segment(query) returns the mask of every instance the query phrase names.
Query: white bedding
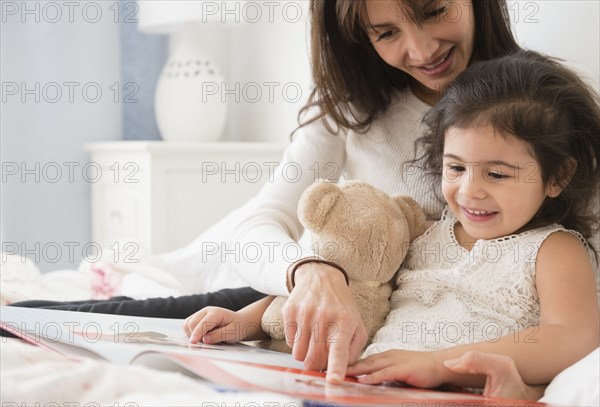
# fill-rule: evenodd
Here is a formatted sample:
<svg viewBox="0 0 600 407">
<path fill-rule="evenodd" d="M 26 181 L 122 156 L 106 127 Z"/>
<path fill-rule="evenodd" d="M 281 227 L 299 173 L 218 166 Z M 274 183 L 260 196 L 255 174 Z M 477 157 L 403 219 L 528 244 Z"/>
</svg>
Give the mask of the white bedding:
<svg viewBox="0 0 600 407">
<path fill-rule="evenodd" d="M 251 403 L 295 406 L 300 404 L 285 396 L 267 393 L 252 393 L 248 392 L 230 393 L 218 392 L 202 381 L 189 378 L 178 373 L 157 371 L 140 366 L 130 366 L 124 367 L 90 359 L 86 359 L 79 361 L 69 360 L 58 354 L 39 347 L 32 346 L 15 339 L 4 339 L 0 343 L 1 382 L 0 400 L 3 406 L 41 405 L 56 406 L 122 406 L 126 407 L 149 406 L 185 406 L 200 405 L 204 402 L 218 403 L 213 405 L 247 405 Z"/>
<path fill-rule="evenodd" d="M 150 261 L 134 264 L 124 264 L 116 265 L 107 261 L 101 261 L 94 263 L 82 262 L 77 270 L 59 270 L 42 274 L 33 262 L 26 258 L 2 254 L 2 271 L 0 275 L 0 303 L 4 305 L 31 299 L 63 301 L 68 301 L 92 299 L 105 299 L 112 296 L 123 295 L 138 299 L 143 298 L 166 296 L 176 296 L 188 294 L 185 285 L 169 273 L 157 267 Z"/>
<path fill-rule="evenodd" d="M 298 401 L 280 395 L 265 393 L 221 393 L 199 380 L 194 380 L 176 373 L 155 371 L 141 366 L 122 367 L 94 360 L 73 361 L 47 350 L 26 344 L 17 339 L 2 338 L 0 345 L 0 401 L 3 405 L 43 405 L 62 406 L 101 405 L 126 407 L 175 405 L 179 406 L 200 405 L 204 402 L 212 402 L 206 405 L 228 406 L 233 405 L 258 405 L 287 406 L 302 405 Z M 101 262 L 94 265 L 83 263 L 78 270 L 64 270 L 41 274 L 35 265 L 29 261 L 22 262 L 20 257 L 4 256 L 0 276 L 0 301 L 3 305 L 29 299 L 43 299 L 64 301 L 94 298 L 101 299 L 116 295 L 125 295 L 136 298 L 188 294 L 183 284 L 175 277 L 149 263 L 136 265 L 125 268 Z M 593 353 L 559 375 L 549 387 L 542 401 L 559 405 L 578 406 L 600 406 L 600 367 L 599 356 L 600 352 L 597 348 Z"/>
<path fill-rule="evenodd" d="M 157 371 L 141 366 L 119 366 L 91 359 L 79 361 L 70 360 L 57 353 L 25 343 L 18 339 L 2 338 L 0 342 L 0 403 L 4 406 L 40 405 L 55 406 L 108 406 L 135 407 L 139 406 L 200 405 L 204 402 L 211 402 L 210 406 L 251 405 L 302 405 L 294 399 L 276 394 L 243 392 L 235 393 L 225 393 L 217 391 L 204 382 L 186 377 L 178 373 Z M 177 279 L 149 264 L 140 264 L 120 269 L 109 263 L 90 264 L 82 263 L 78 270 L 62 270 L 42 274 L 31 261 L 14 256 L 3 256 L 4 260 L 0 274 L 0 301 L 3 305 L 30 299 L 41 299 L 63 301 L 106 298 L 115 295 L 125 295 L 137 298 L 186 294 L 183 286 Z"/>
</svg>

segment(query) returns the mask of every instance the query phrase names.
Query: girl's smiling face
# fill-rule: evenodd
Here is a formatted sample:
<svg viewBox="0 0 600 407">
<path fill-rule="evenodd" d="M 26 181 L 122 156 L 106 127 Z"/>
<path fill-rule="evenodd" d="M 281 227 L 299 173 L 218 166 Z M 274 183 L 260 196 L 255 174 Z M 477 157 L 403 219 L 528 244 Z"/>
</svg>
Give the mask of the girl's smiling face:
<svg viewBox="0 0 600 407">
<path fill-rule="evenodd" d="M 470 1 L 457 1 L 445 0 L 431 1 L 425 10 L 426 20 L 422 25 L 418 25 L 395 0 L 367 0 L 367 12 L 371 27 L 367 33 L 375 50 L 386 63 L 408 74 L 422 86 L 439 94 L 467 67 L 473 53 L 475 28 L 472 5 Z"/>
<path fill-rule="evenodd" d="M 476 127 L 464 128 L 450 127 L 446 133 L 444 144 L 442 192 L 446 201 L 467 235 L 460 243 L 471 242 L 480 239 L 492 239 L 510 235 L 518 231 L 531 221 L 547 197 L 553 198 L 560 194 L 560 188 L 550 181 L 547 186 L 543 183 L 538 162 L 531 154 L 528 144 L 514 136 L 500 133 L 487 123 Z"/>
</svg>

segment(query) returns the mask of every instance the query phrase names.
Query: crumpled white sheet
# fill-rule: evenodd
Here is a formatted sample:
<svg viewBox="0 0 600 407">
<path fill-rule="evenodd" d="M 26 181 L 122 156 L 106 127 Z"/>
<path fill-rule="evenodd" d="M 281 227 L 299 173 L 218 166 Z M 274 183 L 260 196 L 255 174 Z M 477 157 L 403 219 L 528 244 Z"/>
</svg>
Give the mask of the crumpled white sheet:
<svg viewBox="0 0 600 407">
<path fill-rule="evenodd" d="M 0 304 L 5 305 L 21 301 L 36 299 L 37 300 L 70 301 L 92 299 L 104 299 L 114 296 L 122 295 L 138 299 L 154 297 L 180 296 L 188 293 L 184 284 L 167 272 L 155 266 L 149 261 L 127 264 L 116 264 L 103 260 L 93 263 L 82 261 L 77 270 L 58 270 L 46 273 L 41 273 L 33 261 L 25 257 L 10 255 L 2 253 L 2 266 L 0 274 Z"/>
<path fill-rule="evenodd" d="M 0 403 L 4 406 L 40 405 L 55 406 L 118 406 L 125 407 L 158 406 L 195 406 L 204 404 L 212 406 L 252 405 L 289 406 L 301 406 L 299 401 L 286 396 L 262 392 L 219 392 L 205 382 L 187 377 L 179 373 L 158 371 L 141 366 L 122 366 L 92 359 L 70 360 L 55 352 L 25 343 L 17 339 L 1 338 L 0 343 Z"/>
<path fill-rule="evenodd" d="M 36 265 L 29 259 L 2 253 L 2 263 L 0 273 L 0 303 L 4 305 L 31 299 L 66 301 L 89 299 L 91 294 L 90 286 L 91 282 L 89 275 L 73 270 L 60 270 L 42 275 Z"/>
</svg>

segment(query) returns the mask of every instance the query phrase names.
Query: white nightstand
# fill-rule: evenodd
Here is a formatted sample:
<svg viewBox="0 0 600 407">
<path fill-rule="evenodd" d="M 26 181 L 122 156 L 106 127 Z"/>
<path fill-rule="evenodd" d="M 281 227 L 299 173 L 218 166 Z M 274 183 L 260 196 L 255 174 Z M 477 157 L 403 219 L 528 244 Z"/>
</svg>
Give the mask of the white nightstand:
<svg viewBox="0 0 600 407">
<path fill-rule="evenodd" d="M 257 193 L 273 173 L 281 158 L 285 145 L 266 143 L 243 142 L 181 143 L 123 141 L 86 144 L 85 149 L 92 154 L 88 172 L 92 183 L 92 239 L 103 248 L 134 241 L 142 250 L 156 254 L 178 248 L 189 242 L 232 210 L 240 206 Z"/>
</svg>

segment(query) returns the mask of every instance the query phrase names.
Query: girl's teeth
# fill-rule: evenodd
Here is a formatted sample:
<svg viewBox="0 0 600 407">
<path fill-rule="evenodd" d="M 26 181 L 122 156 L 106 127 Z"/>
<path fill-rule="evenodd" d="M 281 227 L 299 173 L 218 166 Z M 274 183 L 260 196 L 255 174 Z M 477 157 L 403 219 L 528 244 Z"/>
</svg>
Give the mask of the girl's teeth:
<svg viewBox="0 0 600 407">
<path fill-rule="evenodd" d="M 471 210 L 467 209 L 468 212 L 479 216 L 482 215 L 486 215 L 491 213 L 492 212 L 485 211 L 481 211 Z"/>
</svg>

